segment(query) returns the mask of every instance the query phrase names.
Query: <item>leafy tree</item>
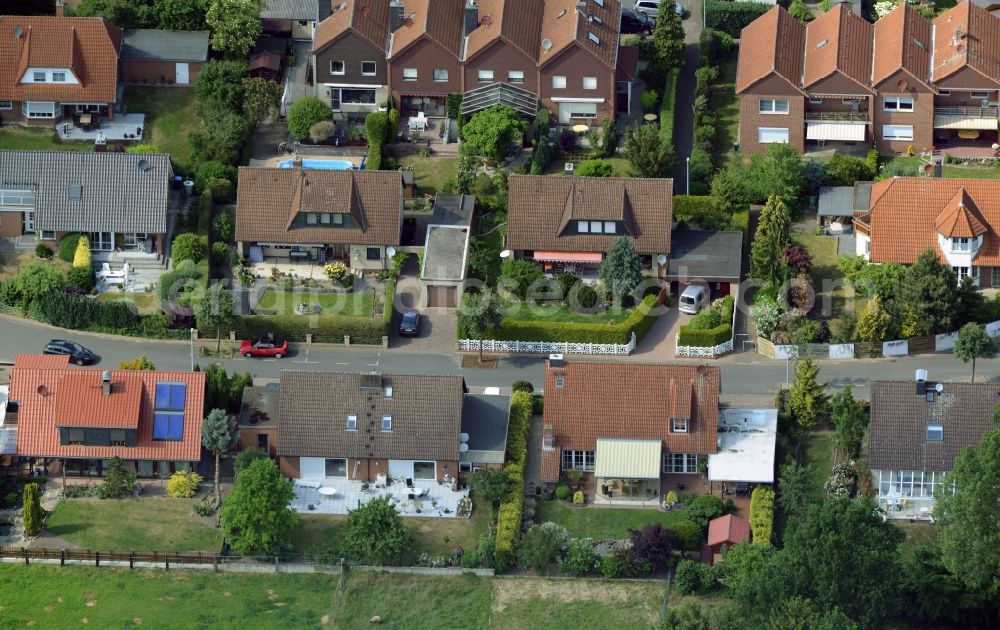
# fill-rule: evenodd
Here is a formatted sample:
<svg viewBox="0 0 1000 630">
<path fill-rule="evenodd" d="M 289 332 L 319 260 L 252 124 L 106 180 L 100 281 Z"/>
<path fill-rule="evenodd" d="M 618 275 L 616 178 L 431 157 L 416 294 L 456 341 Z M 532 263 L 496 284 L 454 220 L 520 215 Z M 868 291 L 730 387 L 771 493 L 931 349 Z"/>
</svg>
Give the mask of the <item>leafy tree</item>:
<svg viewBox="0 0 1000 630">
<path fill-rule="evenodd" d="M 512 386 L 513 392 L 522 391 L 529 393 L 533 393 L 534 389 L 533 384 L 529 381 L 520 379 L 515 381 Z"/>
<path fill-rule="evenodd" d="M 308 137 L 310 127 L 320 121 L 332 119 L 333 112 L 328 104 L 315 97 L 307 97 L 297 100 L 288 111 L 288 128 L 294 138 L 301 139 Z"/>
<path fill-rule="evenodd" d="M 781 465 L 778 482 L 778 492 L 776 500 L 780 508 L 787 514 L 794 517 L 801 515 L 807 506 L 809 500 L 810 482 L 809 478 L 810 470 L 809 466 L 802 466 L 792 463 Z"/>
<path fill-rule="evenodd" d="M 632 551 L 637 560 L 649 562 L 655 570 L 665 569 L 670 560 L 674 549 L 677 545 L 677 540 L 673 533 L 663 527 L 662 523 L 656 522 L 647 525 L 640 530 L 631 530 Z"/>
<path fill-rule="evenodd" d="M 210 286 L 201 299 L 196 301 L 193 305 L 199 328 L 217 329 L 217 353 L 221 351 L 221 331 L 223 327 L 231 325 L 235 320 L 235 302 L 232 292 L 224 287 L 223 283 L 217 283 Z"/>
<path fill-rule="evenodd" d="M 868 416 L 863 406 L 853 398 L 851 384 L 846 384 L 842 391 L 833 396 L 830 402 L 831 419 L 836 429 L 834 439 L 837 446 L 843 450 L 848 459 L 855 459 L 860 456 L 863 438 L 868 425 Z"/>
<path fill-rule="evenodd" d="M 700 604 L 695 601 L 689 601 L 676 605 L 672 605 L 664 611 L 660 627 L 666 630 L 713 630 L 739 627 L 741 621 L 738 617 L 736 607 L 723 601 L 717 602 L 713 600 L 711 604 Z"/>
<path fill-rule="evenodd" d="M 615 177 L 614 167 L 611 162 L 605 160 L 596 159 L 584 161 L 574 173 L 579 176 L 592 177 Z"/>
<path fill-rule="evenodd" d="M 471 475 L 469 484 L 471 489 L 478 495 L 483 497 L 488 503 L 490 507 L 491 519 L 494 519 L 501 500 L 511 485 L 511 480 L 508 474 L 502 469 L 480 469 Z"/>
<path fill-rule="evenodd" d="M 31 482 L 24 485 L 23 496 L 22 515 L 25 534 L 29 536 L 35 536 L 39 534 L 41 530 L 45 513 L 40 503 L 41 495 L 40 487 L 38 483 Z"/>
<path fill-rule="evenodd" d="M 381 496 L 349 512 L 347 520 L 347 529 L 344 539 L 344 549 L 350 558 L 359 561 L 379 565 L 383 565 L 401 555 L 408 548 L 408 535 L 401 516 L 388 496 Z"/>
<path fill-rule="evenodd" d="M 207 31 L 206 14 L 209 5 L 207 0 L 156 0 L 153 6 L 159 28 L 170 30 L 199 31 Z"/>
<path fill-rule="evenodd" d="M 171 255 L 175 263 L 186 260 L 190 260 L 196 264 L 204 258 L 205 252 L 205 246 L 200 235 L 192 233 L 185 233 L 174 236 L 171 249 Z"/>
<path fill-rule="evenodd" d="M 654 178 L 667 177 L 674 164 L 674 156 L 672 147 L 668 144 L 661 141 L 657 127 L 652 124 L 644 124 L 629 128 L 626 132 L 626 138 L 624 154 L 630 165 L 629 175 L 633 177 Z"/>
<path fill-rule="evenodd" d="M 953 328 L 959 328 L 969 322 L 980 322 L 994 320 L 992 316 L 984 316 L 983 310 L 987 304 L 986 298 L 972 278 L 966 276 L 960 281 L 955 298 L 955 302 L 953 306 L 954 315 Z"/>
<path fill-rule="evenodd" d="M 735 213 L 746 210 L 749 205 L 749 196 L 743 183 L 733 170 L 726 169 L 718 173 L 712 180 L 711 193 L 716 201 L 716 206 L 725 216 L 731 216 Z"/>
<path fill-rule="evenodd" d="M 707 527 L 709 522 L 713 519 L 723 515 L 725 511 L 725 507 L 721 499 L 713 495 L 702 495 L 692 500 L 685 510 L 687 518 L 703 527 Z"/>
<path fill-rule="evenodd" d="M 750 263 L 750 272 L 751 278 L 758 280 L 774 292 L 784 279 L 784 264 L 783 253 L 789 242 L 790 217 L 786 206 L 778 196 L 771 196 L 760 212 L 757 229 L 751 246 Z"/>
<path fill-rule="evenodd" d="M 131 495 L 134 491 L 136 480 L 136 473 L 125 468 L 124 463 L 118 456 L 110 458 L 108 469 L 105 479 L 98 489 L 98 494 L 102 499 L 115 498 L 119 498 Z"/>
<path fill-rule="evenodd" d="M 231 414 L 238 414 L 242 407 L 242 399 L 245 388 L 252 385 L 253 374 L 234 372 L 231 376 L 224 367 L 213 363 L 206 368 L 206 413 L 214 408 L 224 409 Z"/>
<path fill-rule="evenodd" d="M 235 111 L 215 101 L 202 101 L 198 100 L 196 109 L 199 116 L 199 128 L 189 133 L 189 140 L 199 160 L 215 160 L 225 163 L 238 163 L 244 143 L 252 129 L 248 121 L 239 110 Z"/>
<path fill-rule="evenodd" d="M 653 46 L 656 52 L 656 60 L 664 70 L 680 68 L 683 63 L 685 39 L 681 16 L 675 10 L 674 4 L 670 2 L 662 2 L 658 11 L 656 23 L 652 33 Z"/>
<path fill-rule="evenodd" d="M 995 597 L 1000 588 L 1000 514 L 996 508 L 1000 503 L 1000 428 L 994 428 L 984 434 L 977 445 L 965 448 L 955 461 L 947 483 L 936 487 L 934 515 L 937 520 L 943 562 L 947 569 L 961 580 L 965 587 Z"/>
<path fill-rule="evenodd" d="M 224 409 L 212 409 L 202 422 L 201 439 L 203 447 L 214 455 L 215 461 L 214 491 L 217 499 L 217 505 L 223 504 L 219 482 L 220 476 L 220 459 L 227 456 L 229 449 L 239 441 L 239 433 L 235 423 L 235 418 L 228 417 Z"/>
<path fill-rule="evenodd" d="M 803 0 L 793 0 L 789 6 L 788 10 L 791 16 L 804 23 L 810 22 L 813 18 L 812 14 L 805 4 Z"/>
<path fill-rule="evenodd" d="M 234 477 L 238 477 L 240 473 L 255 461 L 269 458 L 261 448 L 246 448 L 239 452 L 234 459 L 233 468 L 234 466 Z"/>
<path fill-rule="evenodd" d="M 864 342 L 879 342 L 888 338 L 891 320 L 890 316 L 886 310 L 880 297 L 876 295 L 867 304 L 857 325 L 856 335 L 858 340 Z"/>
<path fill-rule="evenodd" d="M 614 295 L 624 296 L 632 294 L 643 279 L 641 262 L 630 237 L 620 236 L 615 239 L 599 269 L 599 276 L 604 285 L 606 291 Z"/>
<path fill-rule="evenodd" d="M 856 630 L 859 626 L 838 610 L 822 610 L 816 601 L 802 597 L 796 596 L 781 602 L 765 621 L 764 625 L 767 630 Z"/>
<path fill-rule="evenodd" d="M 901 579 L 902 586 L 901 609 L 903 617 L 917 627 L 988 627 L 996 618 L 996 605 L 990 603 L 992 598 L 986 593 L 966 588 L 962 581 L 949 571 L 943 562 L 941 547 L 933 540 L 923 540 L 908 553 L 903 553 Z M 976 624 L 977 616 L 983 621 Z"/>
<path fill-rule="evenodd" d="M 521 546 L 525 565 L 543 575 L 548 573 L 549 566 L 561 559 L 563 551 L 568 545 L 569 539 L 566 529 L 560 525 L 550 522 L 539 524 L 533 524 L 522 538 Z"/>
<path fill-rule="evenodd" d="M 237 479 L 233 490 L 228 496 L 222 510 L 222 521 L 226 538 L 232 548 L 242 554 L 274 554 L 282 552 L 290 546 L 291 531 L 299 523 L 299 516 L 289 505 L 294 497 L 294 491 L 290 482 L 285 479 L 275 463 L 269 459 L 262 459 L 253 462 L 241 472 Z"/>
<path fill-rule="evenodd" d="M 536 283 L 544 278 L 544 273 L 538 264 L 528 260 L 520 259 L 507 259 L 501 264 L 500 285 L 521 301 L 526 299 L 529 291 Z"/>
<path fill-rule="evenodd" d="M 594 550 L 594 541 L 590 538 L 573 538 L 568 541 L 566 555 L 562 563 L 562 569 L 574 575 L 581 575 L 599 570 L 600 565 L 600 561 Z"/>
<path fill-rule="evenodd" d="M 716 583 L 715 572 L 711 566 L 698 562 L 682 558 L 677 567 L 675 577 L 675 585 L 679 594 L 684 595 L 689 595 L 707 593 L 715 587 Z"/>
<path fill-rule="evenodd" d="M 919 256 L 916 262 L 907 269 L 904 281 L 899 288 L 898 295 L 901 305 L 914 314 L 919 326 L 920 334 L 938 333 L 952 330 L 955 317 L 955 305 L 958 289 L 957 276 L 951 268 L 940 261 L 933 250 L 927 250 Z"/>
<path fill-rule="evenodd" d="M 828 186 L 853 186 L 856 181 L 871 181 L 876 174 L 872 169 L 870 163 L 865 160 L 841 154 L 834 154 L 825 166 L 823 185 Z"/>
<path fill-rule="evenodd" d="M 244 78 L 247 72 L 247 65 L 245 61 L 212 59 L 203 65 L 196 78 L 196 93 L 199 101 L 216 103 L 233 112 L 239 113 L 243 104 L 245 87 Z"/>
<path fill-rule="evenodd" d="M 790 408 L 798 424 L 805 429 L 812 428 L 826 412 L 827 398 L 824 392 L 824 387 L 817 382 L 817 378 L 820 368 L 811 355 L 807 355 L 797 361 L 794 380 L 789 395 L 789 402 Z"/>
<path fill-rule="evenodd" d="M 88 236 L 81 236 L 78 242 L 73 261 L 73 268 L 79 268 L 90 269 L 92 265 L 92 261 L 91 250 Z"/>
<path fill-rule="evenodd" d="M 83 0 L 73 9 L 67 7 L 65 14 L 82 17 L 102 17 L 114 25 L 124 29 L 141 28 L 150 28 L 155 26 L 155 15 L 151 7 L 143 2 L 136 2 L 129 0 Z"/>
<path fill-rule="evenodd" d="M 776 551 L 774 547 L 744 542 L 733 546 L 724 552 L 721 564 L 719 577 L 731 592 L 738 593 L 750 587 L 758 578 L 760 573 Z"/>
<path fill-rule="evenodd" d="M 503 105 L 495 105 L 473 115 L 462 128 L 461 132 L 464 143 L 462 147 L 463 153 L 468 156 L 477 156 L 483 159 L 484 163 L 500 163 L 509 151 L 516 137 L 527 129 L 527 123 L 513 108 Z"/>
<path fill-rule="evenodd" d="M 29 263 L 23 266 L 14 280 L 14 287 L 24 302 L 32 302 L 48 292 L 62 289 L 65 282 L 63 277 L 56 268 L 47 264 Z"/>
<path fill-rule="evenodd" d="M 281 85 L 274 81 L 258 77 L 242 78 L 243 95 L 243 112 L 255 125 L 266 118 L 272 110 L 279 106 L 283 89 Z"/>
<path fill-rule="evenodd" d="M 964 325 L 960 330 L 953 351 L 955 356 L 965 363 L 972 361 L 972 382 L 975 382 L 975 364 L 977 358 L 992 358 L 996 352 L 996 347 L 992 339 L 981 326 L 971 322 Z"/>
<path fill-rule="evenodd" d="M 789 267 L 797 273 L 808 273 L 812 266 L 812 258 L 805 248 L 799 245 L 789 245 L 784 248 L 783 255 L 785 260 Z"/>
<path fill-rule="evenodd" d="M 772 196 L 778 196 L 787 205 L 795 204 L 799 200 L 806 180 L 806 166 L 799 151 L 789 144 L 774 143 L 768 145 L 765 153 L 752 156 L 747 164 L 734 164 L 729 167 L 739 174 L 751 197 L 752 202 L 762 203 Z"/>
<path fill-rule="evenodd" d="M 503 318 L 499 297 L 494 293 L 485 292 L 478 294 L 464 294 L 457 316 L 458 329 L 472 339 L 479 339 L 479 361 L 483 362 L 483 347 L 482 340 L 491 336 L 500 325 Z"/>
<path fill-rule="evenodd" d="M 213 224 L 214 231 L 217 238 L 222 241 L 230 241 L 233 237 L 235 228 L 232 215 L 227 212 L 221 213 L 223 214 L 218 215 Z"/>
<path fill-rule="evenodd" d="M 213 49 L 236 59 L 245 57 L 262 32 L 260 17 L 262 6 L 262 0 L 211 0 L 206 16 L 206 22 L 212 32 L 211 42 Z"/>
<path fill-rule="evenodd" d="M 683 551 L 699 551 L 704 541 L 703 531 L 699 524 L 686 518 L 672 523 L 667 527 L 675 538 L 679 549 Z"/>
<path fill-rule="evenodd" d="M 154 363 L 145 355 L 140 355 L 132 359 L 123 359 L 118 365 L 117 369 L 121 370 L 152 371 L 156 369 Z"/>
</svg>

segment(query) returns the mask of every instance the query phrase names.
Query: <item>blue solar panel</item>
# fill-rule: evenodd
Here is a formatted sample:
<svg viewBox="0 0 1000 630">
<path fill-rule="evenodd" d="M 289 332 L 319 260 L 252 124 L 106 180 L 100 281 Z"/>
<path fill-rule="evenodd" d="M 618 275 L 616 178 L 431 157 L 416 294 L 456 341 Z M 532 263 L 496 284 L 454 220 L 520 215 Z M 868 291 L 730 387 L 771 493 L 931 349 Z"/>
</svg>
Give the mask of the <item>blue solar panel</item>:
<svg viewBox="0 0 1000 630">
<path fill-rule="evenodd" d="M 154 440 L 181 440 L 183 437 L 184 418 L 182 413 L 158 412 L 154 414 L 153 437 Z"/>
<path fill-rule="evenodd" d="M 185 407 L 186 387 L 186 383 L 171 383 L 159 382 L 156 384 L 155 397 L 155 409 L 160 410 L 164 410 L 183 411 Z"/>
</svg>

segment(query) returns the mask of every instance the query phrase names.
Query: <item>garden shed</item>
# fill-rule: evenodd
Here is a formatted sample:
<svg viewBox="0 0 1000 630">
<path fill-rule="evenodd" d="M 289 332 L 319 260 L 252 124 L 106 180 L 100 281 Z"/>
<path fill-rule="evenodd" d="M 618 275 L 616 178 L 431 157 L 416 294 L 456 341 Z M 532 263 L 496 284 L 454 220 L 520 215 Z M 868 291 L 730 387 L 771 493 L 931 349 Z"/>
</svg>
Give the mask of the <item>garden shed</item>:
<svg viewBox="0 0 1000 630">
<path fill-rule="evenodd" d="M 121 54 L 122 82 L 128 84 L 156 84 L 185 85 L 194 84 L 200 69 L 207 60 L 209 35 L 208 31 L 172 31 L 157 29 L 129 29 L 124 31 Z"/>
<path fill-rule="evenodd" d="M 749 521 L 732 514 L 713 519 L 709 522 L 707 543 L 702 548 L 701 558 L 703 562 L 712 565 L 721 558 L 726 549 L 738 543 L 751 541 L 751 531 Z"/>
</svg>

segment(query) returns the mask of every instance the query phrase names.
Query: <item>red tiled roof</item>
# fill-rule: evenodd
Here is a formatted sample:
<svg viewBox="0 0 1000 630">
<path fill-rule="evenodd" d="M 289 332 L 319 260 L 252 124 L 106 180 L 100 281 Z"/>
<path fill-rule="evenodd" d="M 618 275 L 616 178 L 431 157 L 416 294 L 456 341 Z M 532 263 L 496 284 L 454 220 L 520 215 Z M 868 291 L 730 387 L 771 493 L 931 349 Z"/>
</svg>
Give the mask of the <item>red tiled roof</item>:
<svg viewBox="0 0 1000 630">
<path fill-rule="evenodd" d="M 870 260 L 876 263 L 892 262 L 912 265 L 922 252 L 932 248 L 945 261 L 943 254 L 938 247 L 938 225 L 947 231 L 957 230 L 956 235 L 963 231 L 975 232 L 983 227 L 984 242 L 972 263 L 976 266 L 1000 266 L 1000 239 L 994 226 L 1000 226 L 1000 181 L 940 178 L 894 177 L 877 183 L 873 186 L 869 213 L 864 221 L 871 226 Z M 960 217 L 957 206 L 960 198 L 965 205 Z M 946 211 L 950 205 L 955 207 L 950 216 Z M 964 221 L 968 227 L 960 227 Z"/>
<path fill-rule="evenodd" d="M 637 67 L 639 59 L 639 51 L 638 47 L 632 46 L 623 46 L 619 48 L 617 68 L 616 69 L 616 81 L 633 81 L 637 75 Z"/>
<path fill-rule="evenodd" d="M 967 67 L 974 69 L 996 88 L 1000 74 L 1000 20 L 981 7 L 971 2 L 962 2 L 933 19 L 934 31 L 934 51 L 932 59 L 931 78 L 934 82 L 938 82 Z"/>
<path fill-rule="evenodd" d="M 99 18 L 72 17 L 2 16 L 0 20 L 0 100 L 54 100 L 64 102 L 115 102 L 118 76 L 118 60 L 122 34 L 120 29 Z M 79 83 L 46 84 L 20 83 L 24 73 L 31 67 L 64 68 L 70 71 Z"/>
<path fill-rule="evenodd" d="M 113 384 L 125 383 L 128 394 L 113 402 L 113 418 L 125 422 L 125 410 L 116 407 L 130 404 L 133 386 L 139 398 L 136 443 L 135 447 L 111 446 L 60 445 L 58 426 L 66 422 L 75 422 L 72 416 L 74 407 L 79 417 L 97 418 L 99 412 L 83 407 L 94 400 L 86 389 L 91 381 L 100 383 L 102 370 L 56 369 L 27 368 L 16 366 L 12 369 L 10 399 L 19 402 L 17 455 L 32 457 L 60 457 L 106 459 L 115 456 L 130 459 L 165 461 L 199 461 L 201 452 L 201 425 L 204 408 L 205 374 L 201 372 L 173 371 L 132 371 L 112 370 Z M 155 388 L 157 381 L 187 384 L 182 440 L 152 440 Z M 112 398 L 121 393 L 113 389 Z"/>
<path fill-rule="evenodd" d="M 449 52 L 457 59 L 461 51 L 464 8 L 464 0 L 403 0 L 405 20 L 403 26 L 392 33 L 390 56 L 398 55 L 425 36 Z"/>
<path fill-rule="evenodd" d="M 727 515 L 714 519 L 709 522 L 707 544 L 709 547 L 724 543 L 737 543 L 749 541 L 751 536 L 750 524 L 747 520 L 733 515 Z"/>
<path fill-rule="evenodd" d="M 806 26 L 805 56 L 802 83 L 807 88 L 838 72 L 851 79 L 862 87 L 868 89 L 871 74 L 873 38 L 873 25 L 848 9 L 842 4 L 838 4 L 829 11 L 823 14 Z"/>
<path fill-rule="evenodd" d="M 605 0 L 601 5 L 592 0 L 547 0 L 544 4 L 542 20 L 541 39 L 538 43 L 540 49 L 538 54 L 539 66 L 543 66 L 557 57 L 574 44 L 591 53 L 600 63 L 609 68 L 614 69 L 616 65 L 616 58 L 618 46 L 621 6 L 619 0 Z M 594 41 L 589 37 L 592 33 L 598 41 Z"/>
<path fill-rule="evenodd" d="M 350 29 L 378 49 L 385 50 L 389 31 L 389 3 L 382 0 L 343 0 L 334 3 L 333 13 L 317 25 L 313 53 L 321 50 Z"/>
<path fill-rule="evenodd" d="M 15 363 L 14 367 L 19 368 L 52 369 L 63 369 L 68 367 L 69 355 L 56 355 L 18 354 L 15 358 Z"/>
<path fill-rule="evenodd" d="M 965 189 L 961 188 L 944 209 L 935 221 L 935 230 L 940 234 L 947 237 L 974 237 L 987 232 L 984 219 Z"/>
<path fill-rule="evenodd" d="M 891 12 L 877 21 L 874 27 L 874 40 L 872 84 L 877 85 L 902 69 L 926 86 L 930 61 L 931 33 L 931 22 L 919 14 L 913 6 L 906 2 L 902 2 Z"/>
<path fill-rule="evenodd" d="M 793 17 L 782 7 L 776 6 L 744 28 L 741 33 L 736 85 L 736 92 L 741 93 L 762 79 L 772 74 L 782 78 L 795 88 L 800 89 L 804 58 L 805 26 Z"/>
<path fill-rule="evenodd" d="M 556 450 L 542 452 L 542 481 L 555 481 L 560 474 L 560 450 L 595 450 L 597 438 L 661 439 L 667 452 L 709 454 L 717 452 L 716 442 L 720 375 L 719 367 L 568 361 L 561 368 L 547 365 L 545 375 L 545 401 L 543 425 L 552 425 Z M 690 418 L 689 433 L 670 433 L 669 426 L 670 417 Z M 556 376 L 563 377 L 563 386 L 556 387 Z"/>
<path fill-rule="evenodd" d="M 63 375 L 59 382 L 60 395 L 56 400 L 54 423 L 56 427 L 93 427 L 138 429 L 143 389 L 143 379 L 138 371 L 120 371 L 111 379 L 110 392 L 106 396 L 103 392 L 102 375 L 101 371 L 87 370 Z"/>
<path fill-rule="evenodd" d="M 496 41 L 501 39 L 520 51 L 530 58 L 537 61 L 538 55 L 544 3 L 537 0 L 478 0 L 479 26 L 470 32 L 466 39 L 465 60 L 469 60 Z"/>
</svg>

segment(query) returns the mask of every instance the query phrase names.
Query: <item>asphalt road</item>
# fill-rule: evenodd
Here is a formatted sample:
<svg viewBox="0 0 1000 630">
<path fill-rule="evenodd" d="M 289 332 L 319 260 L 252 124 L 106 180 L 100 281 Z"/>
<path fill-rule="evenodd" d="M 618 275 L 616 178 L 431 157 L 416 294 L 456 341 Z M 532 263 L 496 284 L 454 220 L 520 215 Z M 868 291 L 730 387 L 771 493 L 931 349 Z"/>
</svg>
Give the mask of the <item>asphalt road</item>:
<svg viewBox="0 0 1000 630">
<path fill-rule="evenodd" d="M 462 369 L 459 355 L 415 353 L 377 348 L 294 344 L 290 356 L 282 359 L 235 359 L 195 358 L 203 367 L 211 362 L 219 362 L 230 370 L 249 372 L 259 378 L 277 378 L 282 369 L 317 371 L 366 371 L 375 369 L 388 372 L 438 374 L 463 373 L 470 387 L 509 386 L 517 379 L 530 380 L 537 388 L 542 386 L 544 357 L 518 356 L 501 358 L 494 369 Z M 51 338 L 69 338 L 89 348 L 100 356 L 99 367 L 116 367 L 119 361 L 144 354 L 152 360 L 158 369 L 189 369 L 191 361 L 190 344 L 183 342 L 139 339 L 57 330 L 35 322 L 0 317 L 0 361 L 11 362 L 17 353 L 38 353 Z M 858 397 L 866 398 L 868 383 L 872 378 L 911 380 L 917 367 L 927 369 L 932 379 L 945 381 L 970 378 L 971 366 L 960 362 L 948 353 L 893 359 L 822 362 L 820 376 L 832 391 L 850 382 Z M 745 359 L 751 355 L 736 355 L 713 362 L 721 367 L 723 395 L 772 394 L 787 380 L 785 362 L 760 360 L 750 362 Z M 1000 358 L 977 361 L 977 374 L 993 380 L 1000 379 Z M 598 360 L 627 361 L 624 357 L 608 358 Z"/>
</svg>

